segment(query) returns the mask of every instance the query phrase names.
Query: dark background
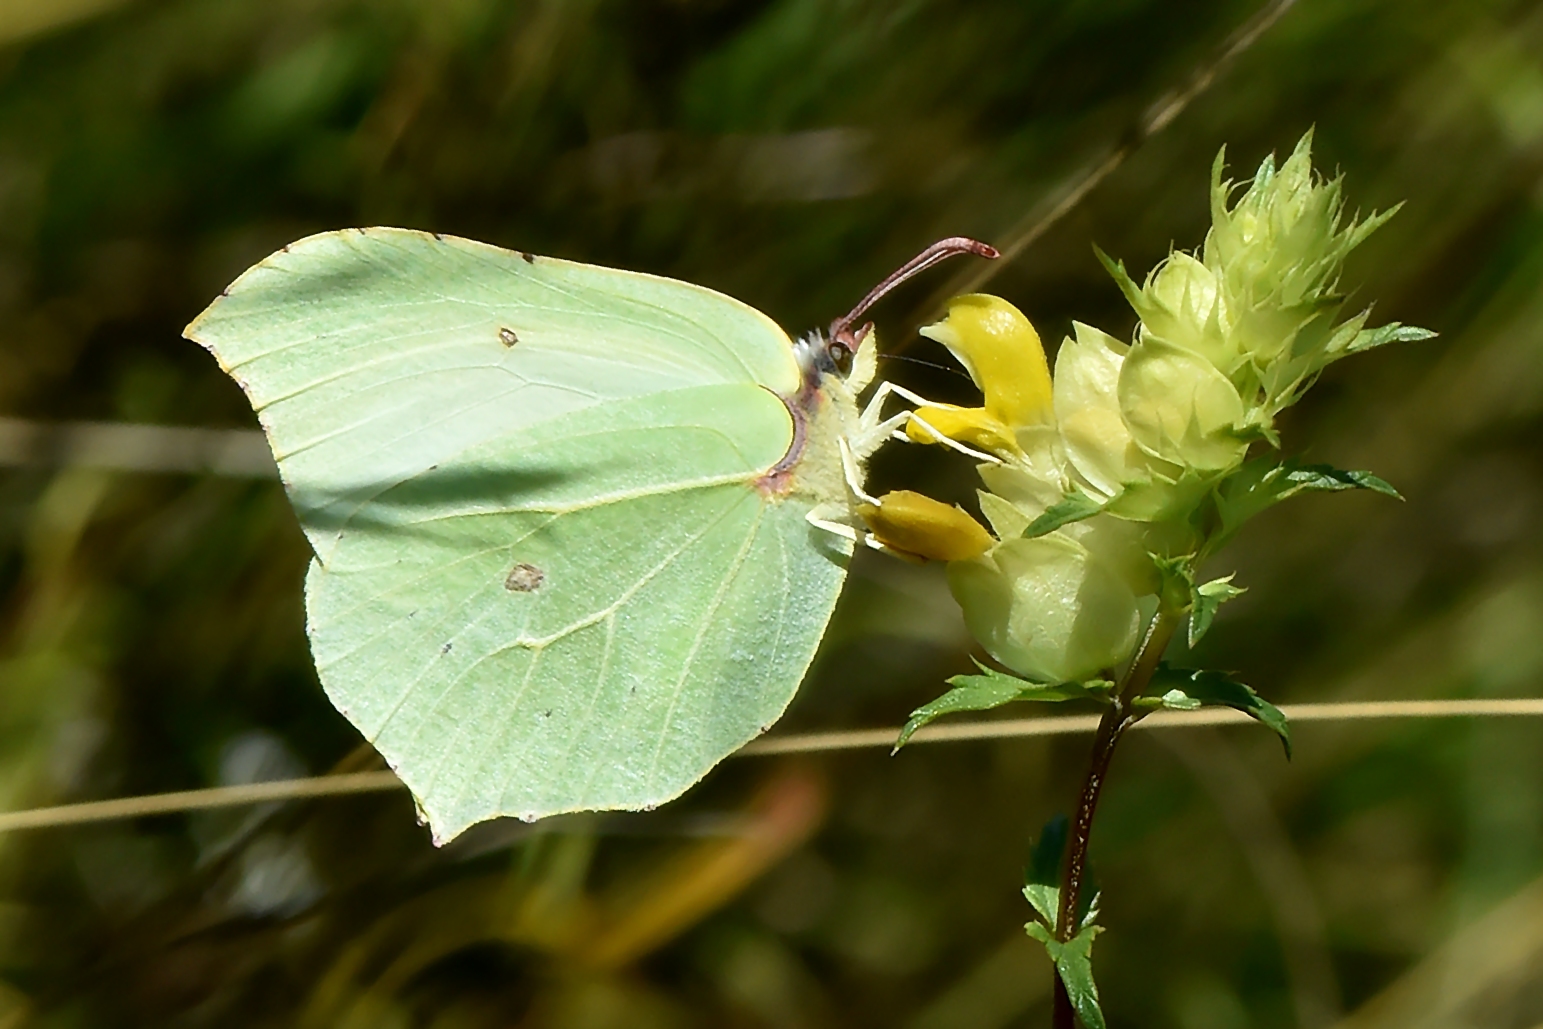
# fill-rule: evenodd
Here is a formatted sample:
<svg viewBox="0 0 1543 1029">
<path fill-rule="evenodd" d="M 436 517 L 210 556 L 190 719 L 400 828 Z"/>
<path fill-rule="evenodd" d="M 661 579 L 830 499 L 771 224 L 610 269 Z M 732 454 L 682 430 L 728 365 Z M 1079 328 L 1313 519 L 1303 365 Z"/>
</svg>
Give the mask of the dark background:
<svg viewBox="0 0 1543 1029">
<path fill-rule="evenodd" d="M 1364 495 L 1302 499 L 1260 518 L 1216 565 L 1250 591 L 1224 611 L 1196 660 L 1235 670 L 1274 702 L 1537 695 L 1543 664 L 1543 452 L 1543 5 L 1499 0 L 1300 0 L 1158 134 L 1138 131 L 1151 104 L 1201 71 L 1261 5 L 1224 0 L 8 0 L 0 5 L 0 415 L 49 422 L 93 419 L 235 429 L 254 425 L 242 396 L 180 328 L 246 265 L 307 232 L 392 223 L 689 279 L 742 297 L 795 332 L 830 321 L 889 269 L 934 238 L 959 232 L 1008 243 L 1085 171 L 1128 142 L 1129 159 L 987 285 L 1029 313 L 1052 348 L 1075 318 L 1126 335 L 1134 320 L 1092 255 L 1095 242 L 1138 272 L 1204 236 L 1208 166 L 1223 144 L 1239 177 L 1316 125 L 1319 165 L 1344 171 L 1352 208 L 1406 207 L 1352 259 L 1345 283 L 1378 314 L 1442 334 L 1336 365 L 1284 425 L 1288 451 L 1386 476 L 1408 502 Z M 496 825 L 436 853 L 399 793 L 0 835 L 0 1026 L 631 1027 L 1046 1026 L 1050 969 L 1020 930 L 1030 911 L 1017 892 L 1030 836 L 1073 799 L 1086 737 L 872 750 L 795 762 L 733 760 L 682 801 L 650 815 L 568 819 L 545 831 Z M 1495 720 L 1302 724 L 1291 764 L 1268 733 L 1239 729 L 1136 734 L 1120 753 L 1092 848 L 1108 926 L 1095 957 L 1111 1025 L 1163 1029 L 1317 1026 L 1530 1029 L 1543 1021 L 1543 725 Z M 316 685 L 302 631 L 303 540 L 274 482 L 33 465 L 0 469 L 0 809 L 372 767 Z M 865 555 L 785 729 L 891 726 L 968 664 L 969 645 L 938 573 Z M 968 466 L 916 447 L 880 461 L 877 480 L 968 498 Z M 912 333 L 953 267 L 884 303 L 880 337 L 930 361 L 945 355 Z M 891 361 L 888 374 L 942 399 L 970 396 L 957 376 Z"/>
</svg>

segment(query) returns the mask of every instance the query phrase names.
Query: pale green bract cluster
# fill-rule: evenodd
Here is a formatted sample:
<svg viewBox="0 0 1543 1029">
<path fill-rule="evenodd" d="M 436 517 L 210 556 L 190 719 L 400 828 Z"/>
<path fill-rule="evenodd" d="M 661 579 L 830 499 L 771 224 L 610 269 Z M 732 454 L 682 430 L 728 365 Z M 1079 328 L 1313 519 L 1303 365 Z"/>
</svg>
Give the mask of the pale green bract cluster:
<svg viewBox="0 0 1543 1029">
<path fill-rule="evenodd" d="M 1309 133 L 1279 168 L 1268 158 L 1242 192 L 1224 177 L 1221 154 L 1214 165 L 1211 186 L 1212 226 L 1199 253 L 1174 252 L 1138 285 L 1118 263 L 1100 255 L 1141 320 L 1130 344 L 1080 322 L 1058 351 L 1052 380 L 1018 392 L 1047 392 L 1050 410 L 1011 428 L 1016 446 L 992 445 L 1003 432 L 983 433 L 965 411 L 923 406 L 917 413 L 932 432 L 981 450 L 981 506 L 997 542 L 977 557 L 950 562 L 949 581 L 973 633 L 993 658 L 1033 683 L 1052 684 L 1107 678 L 1133 655 L 1144 625 L 1160 605 L 1191 614 L 1191 637 L 1198 638 L 1218 604 L 1239 592 L 1224 581 L 1196 585 L 1192 569 L 1250 513 L 1301 489 L 1390 488 L 1367 474 L 1303 468 L 1268 457 L 1248 461 L 1250 449 L 1278 447 L 1275 418 L 1300 398 L 1328 363 L 1390 341 L 1423 338 L 1430 333 L 1396 324 L 1369 330 L 1367 309 L 1343 319 L 1339 277 L 1346 256 L 1394 212 L 1361 219 L 1344 216 L 1340 179 L 1325 180 L 1312 169 Z M 1040 346 L 1026 320 L 1017 331 L 984 331 L 978 315 L 961 320 L 963 305 L 1012 308 L 998 298 L 974 297 L 957 300 L 947 320 L 927 333 L 947 343 L 974 373 L 988 400 L 1006 387 L 982 379 L 983 354 L 1019 351 Z M 1027 359 L 1017 364 L 1026 379 L 1040 374 Z"/>
<path fill-rule="evenodd" d="M 1223 179 L 1223 153 L 1213 166 L 1210 196 L 1213 225 L 1199 254 L 1174 253 L 1138 287 L 1120 264 L 1103 259 L 1142 321 L 1134 359 L 1173 367 L 1146 371 L 1146 378 L 1192 379 L 1197 400 L 1193 435 L 1177 440 L 1165 435 L 1174 413 L 1159 391 L 1131 389 L 1125 414 L 1142 447 L 1159 456 L 1200 469 L 1226 466 L 1258 435 L 1275 442 L 1273 422 L 1279 412 L 1297 401 L 1325 366 L 1341 358 L 1390 341 L 1427 335 L 1395 324 L 1372 330 L 1365 329 L 1370 309 L 1336 323 L 1346 298 L 1337 290 L 1342 264 L 1349 253 L 1396 212 L 1396 207 L 1366 219 L 1344 218 L 1340 178 L 1324 181 L 1312 169 L 1309 132 L 1278 171 L 1267 157 L 1244 194 L 1229 206 L 1235 184 Z"/>
</svg>

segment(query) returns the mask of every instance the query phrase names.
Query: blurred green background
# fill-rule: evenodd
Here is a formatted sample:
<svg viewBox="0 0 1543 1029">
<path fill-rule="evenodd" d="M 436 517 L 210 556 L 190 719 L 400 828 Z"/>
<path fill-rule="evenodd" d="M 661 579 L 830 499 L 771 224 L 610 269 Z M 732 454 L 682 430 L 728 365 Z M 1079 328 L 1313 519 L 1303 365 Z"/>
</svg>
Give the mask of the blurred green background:
<svg viewBox="0 0 1543 1029">
<path fill-rule="evenodd" d="M 1194 76 L 1262 5 L 1227 0 L 0 0 L 0 415 L 242 429 L 255 423 L 236 387 L 179 331 L 238 271 L 294 237 L 351 224 L 401 224 L 696 281 L 748 300 L 795 332 L 830 321 L 889 269 L 936 237 L 963 232 L 1003 244 L 1123 143 L 1130 158 L 987 285 L 1028 312 L 1052 346 L 1076 318 L 1125 335 L 1134 320 L 1091 254 L 1094 241 L 1138 271 L 1203 238 L 1208 165 L 1224 143 L 1238 178 L 1316 124 L 1320 166 L 1345 172 L 1352 206 L 1407 206 L 1353 258 L 1347 281 L 1378 313 L 1442 335 L 1336 365 L 1285 425 L 1288 450 L 1388 477 L 1409 500 L 1346 495 L 1296 501 L 1261 518 L 1218 563 L 1250 591 L 1224 611 L 1197 660 L 1233 669 L 1275 701 L 1536 695 L 1543 670 L 1543 424 L 1543 4 L 1500 0 L 1300 0 L 1150 140 L 1137 131 L 1150 105 Z M 0 1027 L 1010 1027 L 1048 1025 L 1050 968 L 1022 933 L 1021 870 L 1037 827 L 1072 802 L 1089 741 L 1071 737 L 853 753 L 800 761 L 732 760 L 684 800 L 652 814 L 484 828 L 437 852 L 398 793 L 0 835 Z M 1092 846 L 1108 926 L 1095 958 L 1112 1026 L 1534 1029 L 1543 1023 L 1543 724 L 1519 720 L 1301 725 L 1291 764 L 1268 734 L 1238 729 L 1135 734 L 1119 755 Z M 302 630 L 303 539 L 275 482 L 34 463 L 0 469 L 0 809 L 374 767 L 314 682 Z M 891 726 L 968 664 L 969 644 L 936 571 L 865 555 L 785 729 Z M 876 478 L 967 499 L 972 472 L 947 456 L 913 448 L 878 462 Z M 880 338 L 928 361 L 944 354 L 913 335 L 943 274 L 884 302 Z M 940 398 L 968 398 L 966 381 L 930 367 L 890 362 L 889 375 Z"/>
</svg>

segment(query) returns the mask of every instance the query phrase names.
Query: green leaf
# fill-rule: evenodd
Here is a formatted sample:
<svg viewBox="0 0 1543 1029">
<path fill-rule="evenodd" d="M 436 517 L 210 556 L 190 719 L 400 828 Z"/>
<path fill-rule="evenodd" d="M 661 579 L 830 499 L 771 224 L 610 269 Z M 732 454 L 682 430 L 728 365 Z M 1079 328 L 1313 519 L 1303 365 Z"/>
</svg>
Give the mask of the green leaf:
<svg viewBox="0 0 1543 1029">
<path fill-rule="evenodd" d="M 313 557 L 306 583 L 307 630 L 319 677 L 329 697 L 408 784 L 439 842 L 481 820 L 504 815 L 533 819 L 564 811 L 650 807 L 674 798 L 781 715 L 810 662 L 842 585 L 851 544 L 810 528 L 807 516 L 822 502 L 817 484 L 797 478 L 808 463 L 840 469 L 839 431 L 810 431 L 807 457 L 765 488 L 794 439 L 788 404 L 804 380 L 788 336 L 764 315 L 723 295 L 682 282 L 528 255 L 425 232 L 378 228 L 325 233 L 289 245 L 245 273 L 186 330 L 235 376 L 260 416 Z"/>
<path fill-rule="evenodd" d="M 1079 921 L 1079 929 L 1084 929 L 1095 924 L 1099 915 L 1102 894 L 1096 887 L 1090 868 L 1085 883 L 1084 895 L 1081 902 L 1081 917 Z"/>
<path fill-rule="evenodd" d="M 1059 942 L 1046 927 L 1037 922 L 1030 922 L 1025 927 L 1027 933 L 1045 946 L 1078 1016 L 1086 1029 L 1105 1029 L 1106 1025 L 1099 1004 L 1098 993 L 1092 970 L 1091 953 L 1093 941 L 1102 928 L 1094 924 L 1085 925 L 1070 941 Z"/>
<path fill-rule="evenodd" d="M 1357 489 L 1371 490 L 1397 499 L 1403 498 L 1391 485 L 1370 472 L 1340 470 L 1327 465 L 1302 465 L 1292 458 L 1278 463 L 1273 457 L 1264 456 L 1248 462 L 1216 487 L 1215 498 L 1222 527 L 1209 546 L 1213 550 L 1248 520 L 1277 503 L 1304 492 L 1333 492 Z"/>
<path fill-rule="evenodd" d="M 1213 621 L 1217 611 L 1222 604 L 1244 593 L 1247 589 L 1231 586 L 1232 574 L 1193 587 L 1188 633 L 1188 644 L 1192 649 L 1206 633 Z"/>
<path fill-rule="evenodd" d="M 1096 500 L 1080 492 L 1073 492 L 1046 510 L 1030 524 L 1023 534 L 1024 538 L 1036 538 L 1047 534 L 1067 524 L 1083 520 L 1096 514 L 1104 508 L 1104 502 Z"/>
<path fill-rule="evenodd" d="M 1178 689 L 1172 689 L 1160 696 L 1144 696 L 1136 698 L 1134 702 L 1138 707 L 1153 709 L 1161 708 L 1172 710 L 1196 710 L 1202 707 L 1202 702 Z"/>
<path fill-rule="evenodd" d="M 1288 758 L 1291 754 L 1291 741 L 1286 717 L 1278 708 L 1263 699 L 1250 687 L 1233 679 L 1227 674 L 1215 671 L 1170 668 L 1164 663 L 1153 675 L 1150 690 L 1164 690 L 1161 695 L 1140 698 L 1141 706 L 1159 706 L 1176 709 L 1193 709 L 1199 706 L 1228 706 L 1249 715 L 1276 733 L 1281 739 Z"/>
<path fill-rule="evenodd" d="M 1397 490 L 1384 480 L 1369 471 L 1344 471 L 1325 465 L 1312 465 L 1289 469 L 1284 477 L 1289 484 L 1288 489 L 1277 499 L 1284 499 L 1305 491 L 1323 491 L 1332 492 L 1359 489 L 1370 490 L 1400 500 L 1404 499 Z"/>
<path fill-rule="evenodd" d="M 1436 337 L 1437 333 L 1426 329 L 1395 322 L 1375 329 L 1359 331 L 1346 348 L 1346 354 L 1357 353 L 1390 343 L 1419 341 Z"/>
<path fill-rule="evenodd" d="M 988 710 L 1016 701 L 1054 702 L 1085 699 L 1105 701 L 1113 684 L 1103 680 L 1091 680 L 1086 683 L 1043 684 L 1029 681 L 991 669 L 977 663 L 983 674 L 954 676 L 947 681 L 955 687 L 933 701 L 914 710 L 896 741 L 893 753 L 903 747 L 917 730 L 941 716 L 960 712 Z"/>
<path fill-rule="evenodd" d="M 1032 851 L 1030 864 L 1025 877 L 1024 896 L 1049 927 L 1055 926 L 1058 916 L 1060 871 L 1069 835 L 1069 823 L 1066 816 L 1058 814 L 1047 823 Z"/>
</svg>

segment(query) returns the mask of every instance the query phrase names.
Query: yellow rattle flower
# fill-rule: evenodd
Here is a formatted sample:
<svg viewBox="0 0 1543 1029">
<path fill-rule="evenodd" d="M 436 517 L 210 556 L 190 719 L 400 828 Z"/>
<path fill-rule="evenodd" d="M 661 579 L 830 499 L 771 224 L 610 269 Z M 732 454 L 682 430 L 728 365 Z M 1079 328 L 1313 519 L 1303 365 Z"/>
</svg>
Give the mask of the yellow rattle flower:
<svg viewBox="0 0 1543 1029">
<path fill-rule="evenodd" d="M 876 539 L 893 550 L 925 559 L 953 561 L 979 557 L 997 542 L 973 517 L 959 507 L 948 505 L 912 491 L 895 491 L 880 497 L 877 505 L 862 503 L 857 509 Z"/>
<path fill-rule="evenodd" d="M 946 319 L 920 329 L 921 333 L 944 344 L 964 366 L 982 392 L 985 404 L 979 408 L 928 406 L 917 409 L 907 427 L 907 435 L 913 442 L 936 443 L 940 436 L 1003 456 L 1022 455 L 1017 430 L 1050 425 L 1054 420 L 1050 371 L 1039 336 L 1027 319 L 1010 303 L 993 296 L 977 294 L 953 298 Z"/>
</svg>

